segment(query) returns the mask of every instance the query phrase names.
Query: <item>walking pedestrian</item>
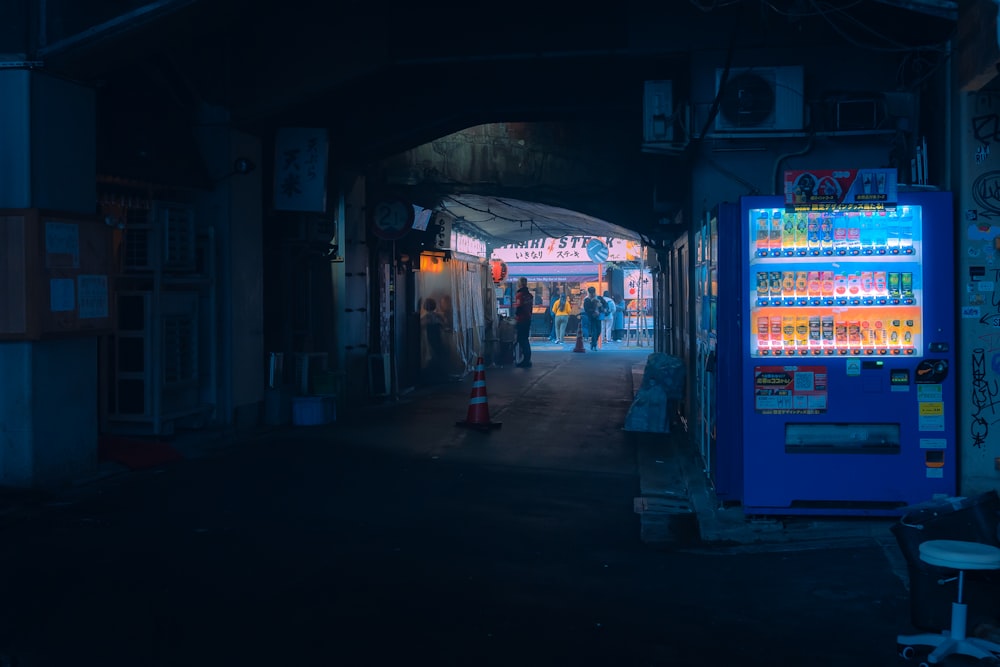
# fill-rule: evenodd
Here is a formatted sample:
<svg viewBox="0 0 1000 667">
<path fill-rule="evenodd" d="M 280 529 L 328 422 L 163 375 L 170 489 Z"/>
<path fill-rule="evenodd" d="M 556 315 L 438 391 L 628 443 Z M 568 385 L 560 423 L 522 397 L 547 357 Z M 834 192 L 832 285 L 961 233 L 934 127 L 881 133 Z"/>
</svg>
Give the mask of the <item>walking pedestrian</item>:
<svg viewBox="0 0 1000 667">
<path fill-rule="evenodd" d="M 584 300 L 581 314 L 581 318 L 586 318 L 588 322 L 588 327 L 590 334 L 590 350 L 596 350 L 599 342 L 601 331 L 601 324 L 600 315 L 604 301 L 596 295 L 596 290 L 592 285 L 588 289 L 588 297 Z"/>
<path fill-rule="evenodd" d="M 517 332 L 517 343 L 521 353 L 521 361 L 515 365 L 522 368 L 529 368 L 533 365 L 531 361 L 530 332 L 534 298 L 528 287 L 528 281 L 525 276 L 518 279 L 518 288 L 515 294 L 515 324 Z"/>
<path fill-rule="evenodd" d="M 558 287 L 554 287 L 550 294 L 549 306 L 547 312 L 547 318 L 550 324 L 549 331 L 549 338 L 550 342 L 556 342 L 560 340 L 556 335 L 556 318 L 554 312 L 554 307 L 556 303 L 560 298 L 560 291 Z"/>
<path fill-rule="evenodd" d="M 554 317 L 555 335 L 554 341 L 561 343 L 565 340 L 566 331 L 568 324 L 569 318 L 572 312 L 572 306 L 567 294 L 563 293 L 555 302 L 551 308 L 551 312 Z"/>
<path fill-rule="evenodd" d="M 615 309 L 613 323 L 613 337 L 615 341 L 621 341 L 624 337 L 624 320 L 626 305 L 624 298 L 620 295 L 616 295 L 614 299 L 616 308 Z"/>
<path fill-rule="evenodd" d="M 616 310 L 616 306 L 609 290 L 604 290 L 602 297 L 604 304 L 601 314 L 602 330 L 603 337 L 606 342 L 612 340 L 612 336 L 614 320 L 614 315 Z"/>
</svg>

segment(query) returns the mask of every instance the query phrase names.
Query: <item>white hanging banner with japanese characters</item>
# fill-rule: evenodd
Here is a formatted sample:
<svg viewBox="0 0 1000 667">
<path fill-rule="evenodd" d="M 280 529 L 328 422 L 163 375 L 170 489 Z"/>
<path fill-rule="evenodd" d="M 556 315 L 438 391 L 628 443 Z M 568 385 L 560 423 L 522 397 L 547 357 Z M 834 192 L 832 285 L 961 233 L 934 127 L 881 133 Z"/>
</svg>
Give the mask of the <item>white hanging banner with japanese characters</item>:
<svg viewBox="0 0 1000 667">
<path fill-rule="evenodd" d="M 314 212 L 326 212 L 326 183 L 328 156 L 328 141 L 327 130 L 322 128 L 279 128 L 276 135 L 274 198 L 275 210 Z"/>
</svg>

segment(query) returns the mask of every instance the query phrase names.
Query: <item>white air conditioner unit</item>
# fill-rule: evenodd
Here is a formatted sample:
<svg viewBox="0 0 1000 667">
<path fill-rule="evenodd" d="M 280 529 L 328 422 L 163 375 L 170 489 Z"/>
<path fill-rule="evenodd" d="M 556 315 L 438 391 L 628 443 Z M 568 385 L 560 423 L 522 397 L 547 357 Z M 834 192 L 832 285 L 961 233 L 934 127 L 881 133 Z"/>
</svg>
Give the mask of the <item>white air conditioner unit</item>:
<svg viewBox="0 0 1000 667">
<path fill-rule="evenodd" d="M 722 83 L 723 69 L 716 69 L 716 90 L 719 100 L 719 104 L 714 126 L 716 132 L 761 132 L 802 130 L 804 125 L 804 101 L 803 68 L 799 66 L 780 66 L 776 67 L 732 68 L 723 86 Z"/>
</svg>

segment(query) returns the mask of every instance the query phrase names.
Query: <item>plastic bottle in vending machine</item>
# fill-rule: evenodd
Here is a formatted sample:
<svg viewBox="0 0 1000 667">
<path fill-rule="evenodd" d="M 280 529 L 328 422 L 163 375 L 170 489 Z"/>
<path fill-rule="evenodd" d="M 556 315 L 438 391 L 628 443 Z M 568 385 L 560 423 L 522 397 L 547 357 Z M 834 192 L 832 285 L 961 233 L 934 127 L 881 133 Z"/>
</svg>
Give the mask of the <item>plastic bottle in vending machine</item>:
<svg viewBox="0 0 1000 667">
<path fill-rule="evenodd" d="M 899 248 L 901 254 L 913 254 L 913 221 L 912 212 L 909 206 L 901 207 L 899 222 Z"/>
<path fill-rule="evenodd" d="M 821 316 L 817 314 L 809 315 L 809 345 L 810 351 L 814 354 L 818 353 L 822 347 L 821 322 Z"/>
<path fill-rule="evenodd" d="M 834 323 L 834 315 L 821 315 L 822 343 L 825 351 L 829 352 L 833 350 L 835 346 Z"/>
<path fill-rule="evenodd" d="M 809 338 L 809 320 L 808 315 L 800 314 L 795 316 L 795 344 L 799 354 L 808 354 Z"/>
<path fill-rule="evenodd" d="M 808 251 L 809 246 L 808 223 L 808 215 L 804 212 L 797 212 L 794 214 L 795 220 L 795 246 L 797 255 L 805 255 Z"/>
<path fill-rule="evenodd" d="M 822 254 L 828 255 L 833 254 L 834 250 L 833 243 L 833 225 L 832 218 L 828 215 L 824 214 L 820 219 L 820 241 Z"/>
<path fill-rule="evenodd" d="M 781 239 L 782 254 L 786 256 L 791 256 L 795 254 L 796 248 L 796 215 L 791 213 L 785 213 L 783 217 L 783 227 Z"/>
<path fill-rule="evenodd" d="M 770 318 L 770 346 L 772 350 L 780 350 L 782 342 L 782 317 L 773 315 Z"/>
<path fill-rule="evenodd" d="M 769 240 L 768 247 L 772 256 L 781 255 L 782 243 L 782 234 L 783 230 L 782 213 L 782 209 L 775 209 L 772 213 L 769 236 Z"/>
<path fill-rule="evenodd" d="M 786 354 L 794 354 L 795 340 L 795 318 L 791 315 L 782 315 L 782 346 Z"/>
<path fill-rule="evenodd" d="M 812 213 L 803 213 L 807 218 L 807 227 L 808 251 L 810 255 L 821 255 L 822 249 L 819 215 Z"/>
<path fill-rule="evenodd" d="M 875 213 L 872 217 L 873 225 L 872 238 L 874 254 L 886 254 L 887 250 L 887 214 L 883 211 Z"/>
<path fill-rule="evenodd" d="M 861 226 L 863 219 L 861 215 L 857 212 L 850 212 L 845 215 L 847 222 L 847 240 L 848 254 L 855 255 L 861 254 Z"/>
<path fill-rule="evenodd" d="M 832 219 L 833 233 L 833 246 L 835 254 L 842 255 L 846 255 L 848 250 L 847 231 L 847 225 L 845 216 L 840 212 L 836 212 L 831 216 L 827 216 Z"/>
<path fill-rule="evenodd" d="M 757 320 L 757 346 L 759 351 L 765 351 L 769 350 L 770 344 L 769 318 L 766 316 L 760 316 Z"/>
<path fill-rule="evenodd" d="M 864 211 L 866 212 L 854 214 L 860 222 L 859 241 L 861 253 L 867 255 L 874 254 L 874 218 L 871 211 Z"/>
<path fill-rule="evenodd" d="M 768 248 L 769 238 L 769 219 L 765 210 L 760 210 L 755 221 L 755 248 L 758 255 L 765 254 Z"/>
<path fill-rule="evenodd" d="M 886 216 L 886 246 L 889 254 L 899 254 L 900 232 L 900 219 L 897 210 L 890 210 Z"/>
</svg>

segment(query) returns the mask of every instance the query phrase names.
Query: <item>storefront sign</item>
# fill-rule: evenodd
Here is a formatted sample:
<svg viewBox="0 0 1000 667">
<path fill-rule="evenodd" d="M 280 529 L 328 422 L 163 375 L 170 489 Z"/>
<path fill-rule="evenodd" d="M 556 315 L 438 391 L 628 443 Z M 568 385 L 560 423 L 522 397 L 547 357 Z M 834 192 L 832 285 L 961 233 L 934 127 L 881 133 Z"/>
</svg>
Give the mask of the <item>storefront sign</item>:
<svg viewBox="0 0 1000 667">
<path fill-rule="evenodd" d="M 319 128 L 279 128 L 276 136 L 274 175 L 274 209 L 287 211 L 326 212 L 326 184 L 328 153 L 327 129 Z"/>
<path fill-rule="evenodd" d="M 842 170 L 793 170 L 785 172 L 784 181 L 786 208 L 799 211 L 854 210 L 879 210 L 895 207 L 898 200 L 897 189 L 897 172 L 893 169 L 846 169 Z"/>
<path fill-rule="evenodd" d="M 523 243 L 504 246 L 493 249 L 491 259 L 501 259 L 507 262 L 592 262 L 587 250 L 588 244 L 597 237 L 585 236 L 565 236 L 567 237 L 538 239 Z M 598 239 L 608 250 L 606 261 L 638 261 L 641 257 L 641 242 L 609 237 L 602 237 Z"/>
</svg>

